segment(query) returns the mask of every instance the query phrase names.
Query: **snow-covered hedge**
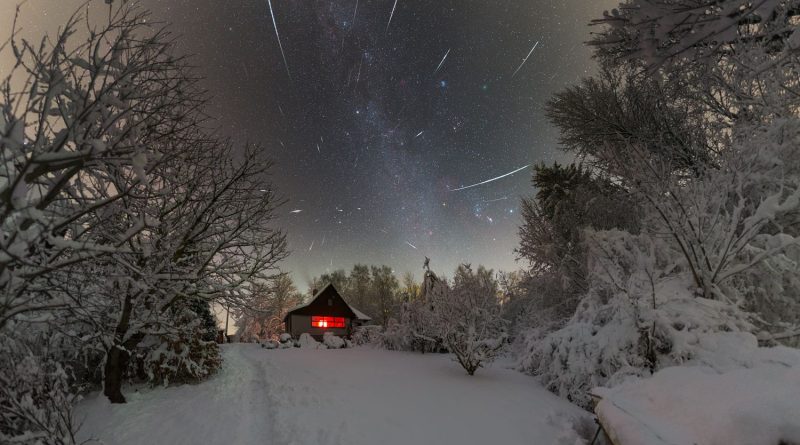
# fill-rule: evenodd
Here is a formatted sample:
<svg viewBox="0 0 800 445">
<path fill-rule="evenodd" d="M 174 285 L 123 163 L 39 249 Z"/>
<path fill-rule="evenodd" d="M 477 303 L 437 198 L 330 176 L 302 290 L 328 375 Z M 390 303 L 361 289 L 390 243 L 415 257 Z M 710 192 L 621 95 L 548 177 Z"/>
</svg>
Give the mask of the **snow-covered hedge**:
<svg viewBox="0 0 800 445">
<path fill-rule="evenodd" d="M 800 443 L 800 423 L 797 418 L 800 408 L 800 351 L 785 347 L 759 348 L 755 336 L 741 333 L 721 333 L 705 337 L 709 351 L 699 361 L 700 366 L 673 366 L 658 371 L 652 377 L 623 384 L 613 389 L 597 388 L 592 392 L 601 397 L 596 411 L 606 430 L 616 443 L 645 443 L 654 445 L 683 443 L 746 445 L 764 445 Z"/>
</svg>

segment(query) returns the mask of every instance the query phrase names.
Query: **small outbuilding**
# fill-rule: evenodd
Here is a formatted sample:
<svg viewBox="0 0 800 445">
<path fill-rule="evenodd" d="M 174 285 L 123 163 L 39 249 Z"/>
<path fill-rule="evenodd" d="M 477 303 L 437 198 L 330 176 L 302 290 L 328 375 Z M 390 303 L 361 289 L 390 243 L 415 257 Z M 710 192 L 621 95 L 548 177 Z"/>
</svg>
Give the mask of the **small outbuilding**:
<svg viewBox="0 0 800 445">
<path fill-rule="evenodd" d="M 371 320 L 371 318 L 348 304 L 331 283 L 315 294 L 311 300 L 307 303 L 291 309 L 284 318 L 286 330 L 293 338 L 297 338 L 304 333 L 308 333 L 316 339 L 321 340 L 325 332 L 330 332 L 334 335 L 341 337 L 349 337 L 355 327 L 359 326 Z"/>
</svg>

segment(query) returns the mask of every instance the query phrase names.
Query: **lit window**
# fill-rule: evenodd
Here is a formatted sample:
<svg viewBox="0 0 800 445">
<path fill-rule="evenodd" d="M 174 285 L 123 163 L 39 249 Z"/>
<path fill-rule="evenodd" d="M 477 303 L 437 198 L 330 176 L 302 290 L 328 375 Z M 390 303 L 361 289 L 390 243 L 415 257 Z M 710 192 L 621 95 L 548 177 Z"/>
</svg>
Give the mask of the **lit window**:
<svg viewBox="0 0 800 445">
<path fill-rule="evenodd" d="M 343 317 L 317 316 L 313 316 L 311 321 L 312 327 L 321 328 L 345 328 L 345 318 Z"/>
</svg>

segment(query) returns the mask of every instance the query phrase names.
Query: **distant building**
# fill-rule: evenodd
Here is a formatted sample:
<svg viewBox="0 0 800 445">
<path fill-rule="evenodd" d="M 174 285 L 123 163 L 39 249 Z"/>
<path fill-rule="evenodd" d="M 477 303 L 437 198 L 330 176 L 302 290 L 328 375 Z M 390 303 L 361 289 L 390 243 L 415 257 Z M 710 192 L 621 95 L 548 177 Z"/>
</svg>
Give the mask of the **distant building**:
<svg viewBox="0 0 800 445">
<path fill-rule="evenodd" d="M 326 331 L 341 337 L 349 337 L 353 329 L 371 320 L 371 318 L 348 304 L 331 283 L 320 291 L 316 293 L 308 303 L 294 308 L 288 312 L 284 319 L 286 330 L 292 337 L 297 338 L 305 332 L 320 340 Z"/>
</svg>

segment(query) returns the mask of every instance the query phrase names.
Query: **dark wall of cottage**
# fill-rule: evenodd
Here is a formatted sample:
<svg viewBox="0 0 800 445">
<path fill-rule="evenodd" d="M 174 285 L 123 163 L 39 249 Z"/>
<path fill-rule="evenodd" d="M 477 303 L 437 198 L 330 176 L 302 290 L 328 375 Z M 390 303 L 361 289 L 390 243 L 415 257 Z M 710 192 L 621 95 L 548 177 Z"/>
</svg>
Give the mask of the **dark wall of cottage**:
<svg viewBox="0 0 800 445">
<path fill-rule="evenodd" d="M 318 340 L 322 339 L 325 333 L 328 332 L 340 337 L 348 337 L 352 331 L 352 320 L 348 318 L 345 318 L 345 328 L 333 328 L 329 327 L 325 328 L 316 328 L 311 326 L 311 316 L 292 314 L 287 321 L 287 332 L 291 334 L 294 338 L 298 338 L 303 333 L 308 333 Z"/>
</svg>

